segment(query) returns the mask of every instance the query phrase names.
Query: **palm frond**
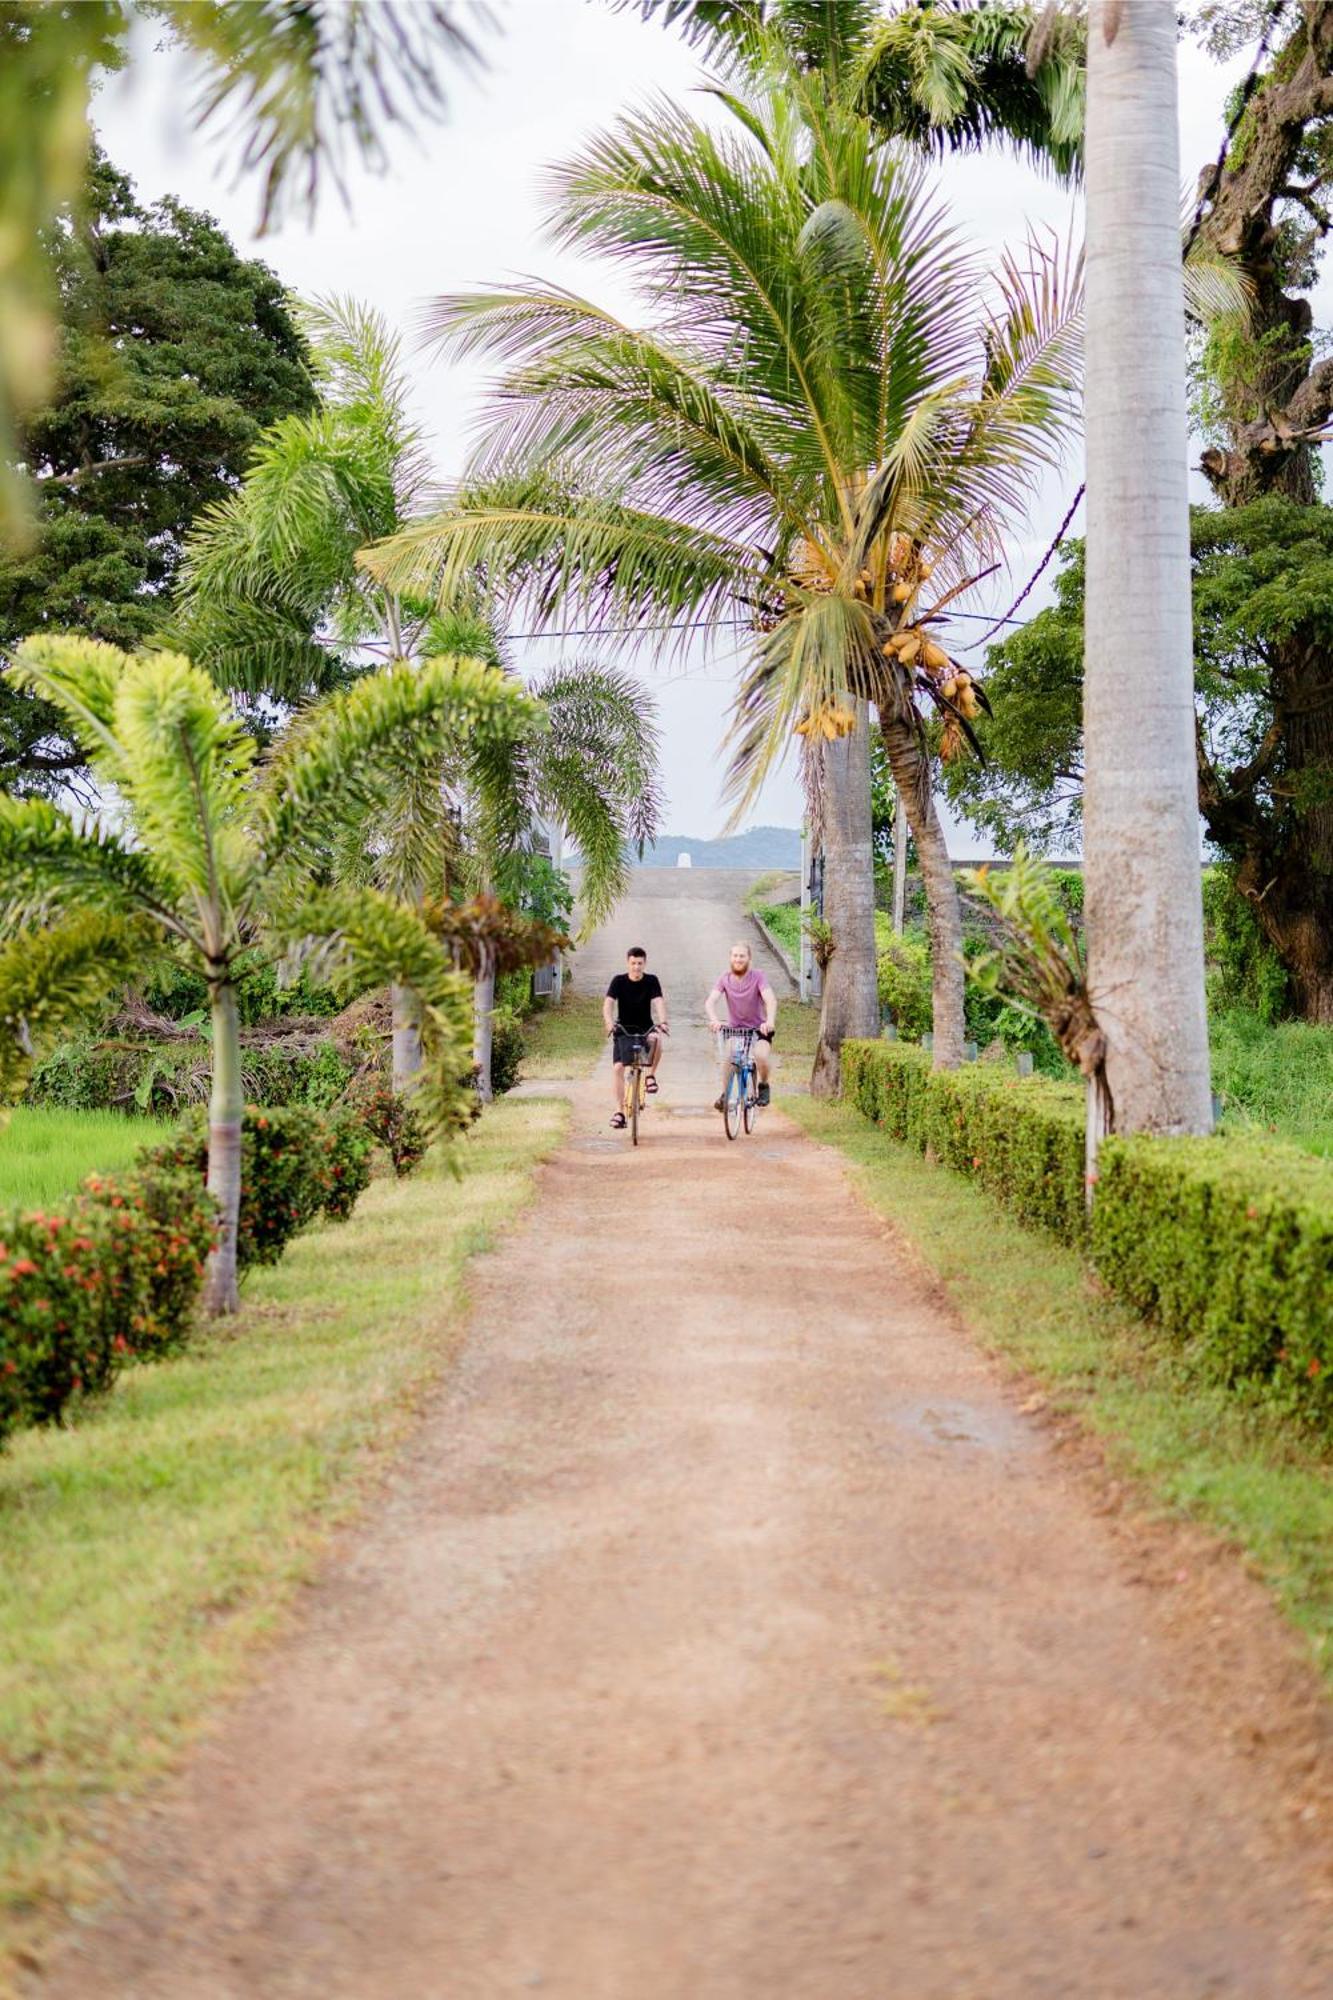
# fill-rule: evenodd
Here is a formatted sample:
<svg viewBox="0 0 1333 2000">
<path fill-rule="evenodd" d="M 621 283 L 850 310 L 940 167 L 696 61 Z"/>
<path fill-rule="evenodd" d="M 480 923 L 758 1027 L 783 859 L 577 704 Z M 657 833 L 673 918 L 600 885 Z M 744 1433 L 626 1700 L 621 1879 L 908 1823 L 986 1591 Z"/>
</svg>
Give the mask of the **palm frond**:
<svg viewBox="0 0 1333 2000">
<path fill-rule="evenodd" d="M 0 1102 L 12 1102 L 21 1094 L 34 1063 L 48 1053 L 60 1038 L 102 1014 L 115 989 L 146 970 L 157 954 L 158 942 L 148 924 L 104 911 L 81 910 L 48 927 L 23 931 L 0 945 Z"/>
<path fill-rule="evenodd" d="M 0 933 L 8 935 L 89 909 L 110 919 L 148 914 L 175 931 L 174 888 L 144 849 L 128 846 L 115 832 L 95 821 L 79 822 L 49 800 L 0 795 Z"/>
</svg>

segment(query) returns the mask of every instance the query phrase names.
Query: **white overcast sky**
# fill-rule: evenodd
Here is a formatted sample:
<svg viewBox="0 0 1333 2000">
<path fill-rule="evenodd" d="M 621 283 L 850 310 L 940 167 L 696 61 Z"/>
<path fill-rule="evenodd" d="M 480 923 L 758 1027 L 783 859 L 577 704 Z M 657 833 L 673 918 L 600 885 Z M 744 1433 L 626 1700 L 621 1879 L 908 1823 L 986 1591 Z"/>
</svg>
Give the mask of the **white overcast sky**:
<svg viewBox="0 0 1333 2000">
<path fill-rule="evenodd" d="M 219 148 L 190 129 L 190 79 L 180 59 L 142 37 L 135 62 L 101 94 L 94 113 L 106 150 L 134 178 L 145 200 L 170 193 L 217 216 L 239 247 L 264 258 L 296 293 L 348 293 L 377 305 L 415 351 L 421 304 L 432 295 L 532 272 L 624 307 L 626 300 L 604 268 L 554 251 L 541 238 L 543 169 L 655 90 L 681 97 L 699 88 L 698 58 L 673 33 L 595 0 L 499 0 L 500 31 L 485 38 L 488 66 L 480 75 L 454 74 L 448 122 L 394 142 L 392 167 L 385 175 L 352 174 L 350 209 L 329 188 L 313 227 L 302 220 L 257 240 L 255 182 L 231 184 L 219 165 Z M 658 667 L 639 661 L 634 668 L 655 691 L 663 733 L 667 832 L 704 837 L 720 832 L 725 818 L 718 750 L 725 728 L 735 649 L 727 642 Z M 991 155 L 947 164 L 941 178 L 974 242 L 995 249 L 1020 237 L 1028 221 L 1067 233 L 1078 212 L 1072 198 L 1015 161 Z M 414 398 L 442 477 L 460 470 L 483 389 L 481 373 L 423 355 L 414 360 Z M 1182 173 L 1189 181 L 1218 146 L 1224 93 L 1243 62 L 1221 71 L 1189 43 L 1181 48 Z M 1051 484 L 1013 555 L 1013 578 L 997 579 L 994 598 L 968 610 L 1001 610 L 1048 542 L 1082 473 L 1076 455 L 1065 476 Z M 772 778 L 752 820 L 795 826 L 801 809 L 793 772 Z M 591 648 L 586 640 L 518 649 L 520 666 Z M 966 853 L 973 842 L 961 829 L 954 845 Z"/>
</svg>

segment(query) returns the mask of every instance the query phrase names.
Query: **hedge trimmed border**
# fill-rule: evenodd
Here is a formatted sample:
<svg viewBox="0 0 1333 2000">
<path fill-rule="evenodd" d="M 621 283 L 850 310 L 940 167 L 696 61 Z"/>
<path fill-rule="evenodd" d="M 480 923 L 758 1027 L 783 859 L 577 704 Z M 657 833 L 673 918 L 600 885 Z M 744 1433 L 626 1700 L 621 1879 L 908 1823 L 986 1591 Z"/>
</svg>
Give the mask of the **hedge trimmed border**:
<svg viewBox="0 0 1333 2000">
<path fill-rule="evenodd" d="M 937 1072 L 925 1051 L 898 1043 L 861 1041 L 843 1044 L 843 1093 L 877 1128 L 982 1185 L 1026 1226 L 1049 1231 L 1083 1250 L 1108 1288 L 1161 1328 L 1191 1366 L 1208 1379 L 1266 1397 L 1333 1435 L 1333 1164 L 1278 1141 L 1229 1135 L 1202 1139 L 1111 1138 L 1099 1147 L 1097 1189 L 1091 1215 L 1085 1203 L 1083 1090 L 1077 1084 L 1025 1078 L 983 1064 Z"/>
</svg>

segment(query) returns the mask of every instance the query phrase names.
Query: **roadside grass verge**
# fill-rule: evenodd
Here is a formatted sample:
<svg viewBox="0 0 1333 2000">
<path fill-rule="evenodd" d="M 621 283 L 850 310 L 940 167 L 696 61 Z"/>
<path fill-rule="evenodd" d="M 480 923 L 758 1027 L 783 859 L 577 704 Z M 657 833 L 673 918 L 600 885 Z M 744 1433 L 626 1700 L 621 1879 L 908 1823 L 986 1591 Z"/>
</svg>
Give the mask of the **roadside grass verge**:
<svg viewBox="0 0 1333 2000">
<path fill-rule="evenodd" d="M 801 1003 L 797 1001 L 780 1001 L 776 1046 L 780 1059 L 778 1074 L 778 1089 L 808 1084 L 818 1040 L 821 1008 L 817 1003 Z"/>
<path fill-rule="evenodd" d="M 459 1147 L 460 1179 L 433 1154 L 413 1179 L 376 1181 L 346 1224 L 326 1225 L 296 1239 L 279 1266 L 252 1274 L 238 1319 L 172 1361 L 126 1371 L 113 1394 L 66 1431 L 22 1432 L 0 1461 L 0 1992 L 9 1954 L 32 1945 L 47 1919 L 97 1892 L 104 1854 L 95 1836 L 98 1812 L 139 1792 L 172 1763 L 199 1726 L 208 1704 L 238 1679 L 250 1648 L 277 1627 L 297 1581 L 309 1574 L 329 1525 L 354 1509 L 381 1451 L 403 1432 L 422 1393 L 445 1369 L 463 1316 L 466 1265 L 527 1202 L 533 1166 L 553 1149 L 566 1125 L 566 1109 L 553 1101 L 497 1104 Z"/>
<path fill-rule="evenodd" d="M 527 1047 L 520 1066 L 520 1080 L 566 1080 L 582 1078 L 592 1073 L 600 1056 L 604 1037 L 601 996 L 567 990 L 559 1006 L 545 1006 L 524 1024 Z"/>
<path fill-rule="evenodd" d="M 0 1207 L 45 1207 L 73 1193 L 91 1172 L 114 1174 L 131 1167 L 140 1148 L 163 1137 L 164 1128 L 159 1121 L 123 1115 L 113 1111 L 85 1111 L 17 1106 L 0 1127 Z"/>
<path fill-rule="evenodd" d="M 1073 1413 L 1102 1441 L 1116 1469 L 1135 1478 L 1155 1500 L 1220 1532 L 1244 1551 L 1309 1644 L 1326 1679 L 1333 1687 L 1333 1467 L 1314 1443 L 1270 1411 L 1237 1405 L 1235 1394 L 1189 1381 L 1175 1356 L 1134 1313 L 1100 1294 L 1078 1254 L 1015 1223 L 981 1190 L 882 1135 L 851 1107 L 792 1097 L 782 1107 L 811 1137 L 838 1148 L 853 1165 L 857 1185 L 871 1205 L 895 1223 L 942 1281 L 956 1306 L 982 1344 L 1039 1380 L 1055 1407 Z"/>
</svg>

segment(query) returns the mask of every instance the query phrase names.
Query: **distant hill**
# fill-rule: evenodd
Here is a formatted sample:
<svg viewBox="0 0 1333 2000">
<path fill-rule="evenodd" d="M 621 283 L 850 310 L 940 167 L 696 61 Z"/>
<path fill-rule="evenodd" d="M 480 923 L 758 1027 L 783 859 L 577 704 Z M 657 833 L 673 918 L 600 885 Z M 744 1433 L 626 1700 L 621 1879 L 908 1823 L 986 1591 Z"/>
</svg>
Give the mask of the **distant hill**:
<svg viewBox="0 0 1333 2000">
<path fill-rule="evenodd" d="M 800 832 L 795 829 L 761 825 L 727 838 L 711 840 L 669 835 L 662 836 L 652 849 L 646 850 L 642 866 L 676 868 L 680 854 L 688 854 L 692 867 L 765 871 L 772 870 L 797 870 L 800 865 Z"/>
</svg>

